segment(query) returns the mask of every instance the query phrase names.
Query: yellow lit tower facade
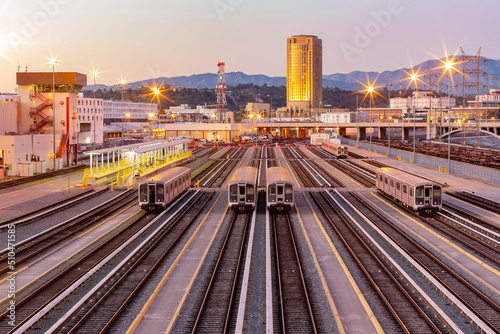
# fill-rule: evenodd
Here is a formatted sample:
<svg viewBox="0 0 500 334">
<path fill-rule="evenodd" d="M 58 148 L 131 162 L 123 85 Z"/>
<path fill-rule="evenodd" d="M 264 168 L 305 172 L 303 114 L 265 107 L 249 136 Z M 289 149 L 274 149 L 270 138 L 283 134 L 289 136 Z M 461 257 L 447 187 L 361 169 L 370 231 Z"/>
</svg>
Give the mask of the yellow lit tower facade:
<svg viewBox="0 0 500 334">
<path fill-rule="evenodd" d="M 291 116 L 300 117 L 317 117 L 319 111 L 322 106 L 322 40 L 313 35 L 298 35 L 287 38 L 287 109 L 291 111 Z"/>
</svg>

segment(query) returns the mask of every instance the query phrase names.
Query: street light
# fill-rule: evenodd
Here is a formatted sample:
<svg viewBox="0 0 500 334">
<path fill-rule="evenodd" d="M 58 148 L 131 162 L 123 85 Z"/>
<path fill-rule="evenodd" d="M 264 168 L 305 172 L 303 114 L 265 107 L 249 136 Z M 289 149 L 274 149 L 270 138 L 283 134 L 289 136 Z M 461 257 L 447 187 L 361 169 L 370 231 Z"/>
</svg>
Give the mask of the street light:
<svg viewBox="0 0 500 334">
<path fill-rule="evenodd" d="M 389 116 L 389 127 L 388 144 L 388 156 L 390 157 L 391 138 L 391 127 L 390 129 L 393 116 Z"/>
<path fill-rule="evenodd" d="M 451 96 L 452 70 L 456 70 L 453 66 L 457 64 L 454 62 L 454 58 L 450 59 L 449 60 L 446 56 L 446 61 L 442 61 L 443 65 L 440 67 L 445 69 L 445 73 L 447 70 L 449 75 L 448 96 L 448 103 L 449 111 L 451 111 Z M 449 120 L 448 133 L 448 157 L 447 172 L 450 173 L 451 163 L 451 116 Z"/>
<path fill-rule="evenodd" d="M 172 113 L 171 116 L 173 120 L 173 124 L 174 136 L 177 137 L 176 135 L 175 128 L 175 117 L 176 117 L 175 113 Z M 166 137 L 166 131 L 165 133 L 165 139 Z"/>
<path fill-rule="evenodd" d="M 124 143 L 124 134 L 123 136 L 124 128 L 124 121 L 123 123 L 124 117 L 124 110 L 123 106 L 124 102 L 124 89 L 126 84 L 126 80 L 122 79 L 121 81 L 120 79 L 120 85 L 122 88 L 121 114 L 122 122 L 122 137 L 121 144 L 123 147 Z"/>
<path fill-rule="evenodd" d="M 148 114 L 149 118 L 150 118 L 153 125 L 153 139 L 156 140 L 156 131 L 155 118 L 156 114 L 152 112 Z"/>
<path fill-rule="evenodd" d="M 367 89 L 366 87 L 367 93 L 371 94 L 370 95 L 370 143 L 369 150 L 371 153 L 372 145 L 372 120 L 373 122 L 372 115 L 372 101 L 374 88 L 372 85 L 368 85 Z"/>
<path fill-rule="evenodd" d="M 93 88 L 93 150 L 95 150 L 96 136 L 96 113 L 95 102 L 96 96 L 95 98 L 96 90 L 96 78 L 98 74 L 99 73 L 95 70 L 94 69 L 91 73 L 91 75 L 93 78 L 94 87 Z"/>
<path fill-rule="evenodd" d="M 157 87 L 158 86 L 154 86 L 150 88 L 154 97 L 153 96 L 153 100 L 155 97 L 157 100 L 157 112 L 159 111 L 160 101 L 159 99 L 162 92 L 161 88 Z M 156 129 L 155 121 L 153 118 L 153 128 Z M 154 132 L 154 138 L 156 141 L 156 131 L 152 131 Z M 149 115 L 153 114 L 152 118 L 153 117 L 156 115 L 154 113 L 150 113 Z"/>
<path fill-rule="evenodd" d="M 55 64 L 57 64 L 57 59 L 53 58 L 52 58 L 50 62 L 52 66 L 53 70 L 53 77 L 52 94 L 52 98 L 53 126 L 53 169 L 56 170 L 56 143 L 55 139 L 56 127 L 56 111 L 55 106 L 56 108 L 55 97 Z"/>
<path fill-rule="evenodd" d="M 356 114 L 357 136 L 357 141 L 359 144 L 359 116 L 358 101 L 358 97 L 359 91 L 357 91 L 355 92 L 356 96 Z"/>
<path fill-rule="evenodd" d="M 412 69 L 412 73 L 410 75 L 410 85 L 412 81 L 413 83 L 414 81 L 415 89 L 413 93 L 412 100 L 413 107 L 412 105 L 413 111 L 413 159 L 413 163 L 415 163 L 416 140 L 416 116 L 415 97 L 415 93 L 417 90 L 417 81 L 419 76 L 417 70 L 416 74 Z"/>
<path fill-rule="evenodd" d="M 124 129 L 124 125 L 123 121 L 124 117 L 122 115 L 122 147 L 123 145 Z M 125 113 L 125 118 L 126 116 L 128 120 L 129 118 L 131 115 L 132 114 L 128 113 L 126 115 Z"/>
</svg>

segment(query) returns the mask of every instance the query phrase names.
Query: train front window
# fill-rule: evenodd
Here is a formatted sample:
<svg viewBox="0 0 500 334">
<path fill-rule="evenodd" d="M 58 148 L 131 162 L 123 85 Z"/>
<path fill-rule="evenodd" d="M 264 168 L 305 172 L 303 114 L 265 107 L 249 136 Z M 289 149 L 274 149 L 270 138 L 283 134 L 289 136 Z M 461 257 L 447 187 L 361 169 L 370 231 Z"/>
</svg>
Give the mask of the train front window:
<svg viewBox="0 0 500 334">
<path fill-rule="evenodd" d="M 433 197 L 436 198 L 440 198 L 441 196 L 441 188 L 435 187 L 434 186 L 433 193 Z"/>
<path fill-rule="evenodd" d="M 164 187 L 162 186 L 158 186 L 157 189 L 157 194 L 163 194 L 164 192 Z"/>
<path fill-rule="evenodd" d="M 140 187 L 140 194 L 141 196 L 146 195 L 147 195 L 147 184 L 142 184 Z"/>
<path fill-rule="evenodd" d="M 288 195 L 292 194 L 293 193 L 293 189 L 292 185 L 286 185 L 285 188 L 285 194 Z"/>
<path fill-rule="evenodd" d="M 426 187 L 425 190 L 425 197 L 429 197 L 430 196 L 430 192 L 431 188 Z"/>
<path fill-rule="evenodd" d="M 237 186 L 238 185 L 234 184 L 230 186 L 230 194 L 233 195 L 237 195 Z"/>
<path fill-rule="evenodd" d="M 247 186 L 246 190 L 248 195 L 253 195 L 254 193 L 254 187 L 251 185 L 247 185 Z"/>
<path fill-rule="evenodd" d="M 278 195 L 283 195 L 283 185 L 278 185 L 278 193 L 277 191 Z"/>
<path fill-rule="evenodd" d="M 241 195 L 245 195 L 245 185 L 240 185 L 239 188 L 239 194 Z"/>
<path fill-rule="evenodd" d="M 276 193 L 276 188 L 273 184 L 272 186 L 269 186 L 269 195 L 275 195 Z"/>
<path fill-rule="evenodd" d="M 416 197 L 420 198 L 423 197 L 424 197 L 424 188 L 422 187 L 417 187 L 416 190 Z"/>
</svg>

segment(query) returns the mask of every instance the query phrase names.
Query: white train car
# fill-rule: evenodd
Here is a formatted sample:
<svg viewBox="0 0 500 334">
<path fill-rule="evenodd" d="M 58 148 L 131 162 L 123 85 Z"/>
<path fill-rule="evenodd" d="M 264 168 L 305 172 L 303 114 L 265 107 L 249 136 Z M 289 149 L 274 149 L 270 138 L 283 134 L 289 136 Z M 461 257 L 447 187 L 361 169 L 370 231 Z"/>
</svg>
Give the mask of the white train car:
<svg viewBox="0 0 500 334">
<path fill-rule="evenodd" d="M 441 185 L 435 183 L 393 168 L 380 168 L 376 174 L 376 185 L 377 189 L 390 196 L 403 205 L 416 211 L 423 211 L 427 212 L 438 211 L 442 210 L 442 189 Z"/>
<path fill-rule="evenodd" d="M 293 182 L 288 170 L 282 167 L 271 167 L 266 170 L 267 192 L 267 197 L 266 199 L 268 210 L 286 210 L 291 209 L 294 205 L 294 197 Z"/>
<path fill-rule="evenodd" d="M 144 210 L 165 209 L 168 204 L 175 198 L 191 186 L 191 169 L 184 167 L 175 167 L 161 174 L 159 178 L 139 184 L 138 196 L 139 206 Z"/>
<path fill-rule="evenodd" d="M 343 158 L 347 158 L 348 154 L 348 147 L 340 144 L 335 143 L 331 141 L 323 141 L 321 147 L 328 152 L 334 155 L 337 159 Z"/>
<path fill-rule="evenodd" d="M 243 168 L 238 168 L 229 181 L 228 186 L 228 204 L 231 209 L 246 210 L 251 210 L 255 209 L 256 202 L 257 182 L 258 169 L 254 167 L 241 167 Z"/>
</svg>

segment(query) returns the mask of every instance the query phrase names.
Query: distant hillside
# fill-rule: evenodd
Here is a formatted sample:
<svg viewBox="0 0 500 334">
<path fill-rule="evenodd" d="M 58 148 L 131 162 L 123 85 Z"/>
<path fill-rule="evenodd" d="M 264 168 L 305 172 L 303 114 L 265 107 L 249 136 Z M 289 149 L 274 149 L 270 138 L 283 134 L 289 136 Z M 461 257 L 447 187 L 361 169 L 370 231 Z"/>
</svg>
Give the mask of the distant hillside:
<svg viewBox="0 0 500 334">
<path fill-rule="evenodd" d="M 376 72 L 370 72 L 354 71 L 346 74 L 338 73 L 323 76 L 323 87 L 336 88 L 352 91 L 364 89 L 360 83 L 367 83 L 368 80 L 373 83 L 376 79 L 376 86 L 384 86 L 387 84 L 392 84 L 392 90 L 398 89 L 400 80 L 403 79 L 403 89 L 408 85 L 408 73 L 412 73 L 410 68 L 405 68 L 392 71 Z M 182 76 L 169 78 L 163 77 L 130 83 L 130 88 L 136 88 L 140 86 L 153 85 L 154 82 L 159 83 L 163 82 L 173 87 L 196 88 L 215 88 L 217 83 L 217 73 L 206 73 L 187 76 Z M 229 86 L 235 86 L 239 84 L 247 84 L 251 83 L 260 86 L 266 84 L 270 86 L 286 86 L 286 77 L 271 77 L 264 75 L 250 75 L 240 72 L 232 72 L 226 74 L 226 84 Z M 500 75 L 500 60 L 488 59 L 488 61 L 481 65 L 481 70 L 491 75 Z M 414 66 L 414 70 L 420 69 L 419 73 L 424 74 L 433 69 L 443 65 L 439 60 L 430 60 Z M 461 83 L 461 76 L 455 76 L 455 83 Z M 93 85 L 83 88 L 86 90 L 93 90 Z M 110 86 L 98 85 L 98 88 L 111 88 Z M 492 88 L 495 84 L 490 81 L 490 85 Z M 457 69 L 461 70 L 461 65 L 457 65 Z M 421 82 L 419 88 L 425 87 Z M 482 83 L 486 84 L 485 76 Z"/>
</svg>

